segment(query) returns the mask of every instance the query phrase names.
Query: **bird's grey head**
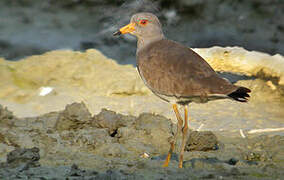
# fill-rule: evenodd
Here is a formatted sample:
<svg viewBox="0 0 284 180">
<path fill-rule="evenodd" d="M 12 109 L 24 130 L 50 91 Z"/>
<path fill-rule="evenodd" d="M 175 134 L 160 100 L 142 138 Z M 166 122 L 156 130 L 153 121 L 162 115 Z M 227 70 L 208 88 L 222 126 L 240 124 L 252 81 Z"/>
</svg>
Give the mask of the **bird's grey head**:
<svg viewBox="0 0 284 180">
<path fill-rule="evenodd" d="M 129 33 L 135 36 L 139 39 L 146 39 L 150 38 L 163 37 L 163 34 L 161 24 L 159 21 L 159 20 L 154 14 L 150 13 L 144 13 L 146 12 L 142 13 L 139 13 L 135 14 L 132 16 L 129 24 L 123 27 L 113 34 L 116 35 L 125 34 Z"/>
</svg>

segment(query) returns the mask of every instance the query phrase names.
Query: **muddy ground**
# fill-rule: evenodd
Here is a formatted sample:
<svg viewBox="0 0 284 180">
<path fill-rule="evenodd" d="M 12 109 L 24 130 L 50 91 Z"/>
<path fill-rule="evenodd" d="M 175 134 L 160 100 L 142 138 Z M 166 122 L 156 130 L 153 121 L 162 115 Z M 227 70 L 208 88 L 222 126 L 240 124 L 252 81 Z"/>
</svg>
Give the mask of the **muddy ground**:
<svg viewBox="0 0 284 180">
<path fill-rule="evenodd" d="M 228 132 L 190 131 L 185 153 L 183 170 L 178 168 L 178 154 L 179 148 L 175 151 L 169 167 L 163 169 L 162 165 L 169 147 L 169 143 L 176 129 L 171 120 L 162 116 L 146 113 L 141 114 L 137 117 L 121 115 L 109 110 L 103 109 L 99 114 L 92 116 L 84 103 L 75 103 L 68 105 L 63 111 L 51 112 L 34 118 L 17 118 L 6 108 L 0 106 L 0 179 L 200 179 L 281 179 L 284 174 L 284 142 L 283 134 L 267 134 L 247 135 L 245 139 Z M 181 145 L 179 141 L 177 146 Z"/>
</svg>

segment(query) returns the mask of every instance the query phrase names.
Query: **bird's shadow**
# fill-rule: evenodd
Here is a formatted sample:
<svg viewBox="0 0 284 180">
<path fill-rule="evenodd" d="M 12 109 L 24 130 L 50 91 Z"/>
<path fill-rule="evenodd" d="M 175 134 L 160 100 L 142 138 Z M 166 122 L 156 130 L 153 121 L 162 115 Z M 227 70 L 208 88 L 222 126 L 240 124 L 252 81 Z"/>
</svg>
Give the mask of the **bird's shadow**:
<svg viewBox="0 0 284 180">
<path fill-rule="evenodd" d="M 240 80 L 255 80 L 256 78 L 257 77 L 243 75 L 229 72 L 217 72 L 218 75 L 223 78 L 228 79 L 231 83 L 235 83 Z"/>
<path fill-rule="evenodd" d="M 155 156 L 151 157 L 151 160 L 165 160 L 167 156 L 167 154 L 165 154 L 163 155 Z M 178 161 L 179 157 L 178 159 L 178 154 L 174 153 L 172 153 L 171 158 L 171 162 L 173 160 Z"/>
<path fill-rule="evenodd" d="M 189 160 L 184 161 L 183 164 L 188 167 L 194 168 L 199 165 L 195 165 L 201 163 L 205 165 L 207 164 L 208 165 L 226 164 L 229 165 L 234 166 L 240 161 L 248 165 L 256 165 L 259 163 L 255 161 L 241 160 L 235 158 L 231 158 L 227 160 L 221 160 L 215 157 L 209 157 L 207 158 L 193 158 Z M 166 153 L 165 155 L 155 156 L 150 159 L 152 160 L 165 160 L 167 156 Z M 171 161 L 179 161 L 178 154 L 172 152 Z"/>
<path fill-rule="evenodd" d="M 196 167 L 196 164 L 201 163 L 209 165 L 209 164 L 214 165 L 221 164 L 225 164 L 233 166 L 238 165 L 236 164 L 240 161 L 248 165 L 258 165 L 258 163 L 257 161 L 241 160 L 235 158 L 231 158 L 227 160 L 221 160 L 215 157 L 211 157 L 207 158 L 193 158 L 189 160 L 185 161 L 184 162 L 183 164 L 191 167 L 194 168 Z"/>
</svg>

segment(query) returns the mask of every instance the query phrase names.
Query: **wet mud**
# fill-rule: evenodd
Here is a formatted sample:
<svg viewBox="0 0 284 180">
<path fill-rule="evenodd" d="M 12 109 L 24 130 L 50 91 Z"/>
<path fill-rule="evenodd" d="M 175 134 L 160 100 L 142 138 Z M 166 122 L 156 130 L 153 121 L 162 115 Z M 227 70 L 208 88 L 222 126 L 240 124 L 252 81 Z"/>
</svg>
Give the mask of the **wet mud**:
<svg viewBox="0 0 284 180">
<path fill-rule="evenodd" d="M 176 130 L 176 126 L 171 120 L 159 115 L 147 113 L 142 113 L 138 117 L 122 115 L 110 110 L 104 109 L 98 114 L 92 116 L 84 103 L 74 103 L 66 106 L 63 111 L 51 112 L 37 117 L 27 118 L 17 118 L 6 108 L 0 105 L 0 179 L 131 179 L 260 179 L 280 179 L 284 174 L 284 158 L 283 154 L 284 144 L 284 139 L 282 135 L 272 134 L 251 135 L 244 138 L 236 136 L 228 132 L 190 131 L 186 147 L 184 162 L 184 168 L 178 169 L 178 160 L 179 148 L 181 143 L 179 139 L 169 167 L 163 169 L 162 165 L 168 151 L 170 142 Z"/>
</svg>

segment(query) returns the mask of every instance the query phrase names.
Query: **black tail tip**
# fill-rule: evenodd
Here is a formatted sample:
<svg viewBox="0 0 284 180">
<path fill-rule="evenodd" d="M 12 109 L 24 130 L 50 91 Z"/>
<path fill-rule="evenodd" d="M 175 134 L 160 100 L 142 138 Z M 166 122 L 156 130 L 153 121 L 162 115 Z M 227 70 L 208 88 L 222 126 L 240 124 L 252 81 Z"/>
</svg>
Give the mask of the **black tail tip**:
<svg viewBox="0 0 284 180">
<path fill-rule="evenodd" d="M 251 90 L 245 87 L 239 87 L 237 90 L 229 94 L 228 96 L 237 101 L 242 102 L 247 102 L 249 97 L 251 96 L 247 93 L 250 93 L 251 91 Z"/>
</svg>

